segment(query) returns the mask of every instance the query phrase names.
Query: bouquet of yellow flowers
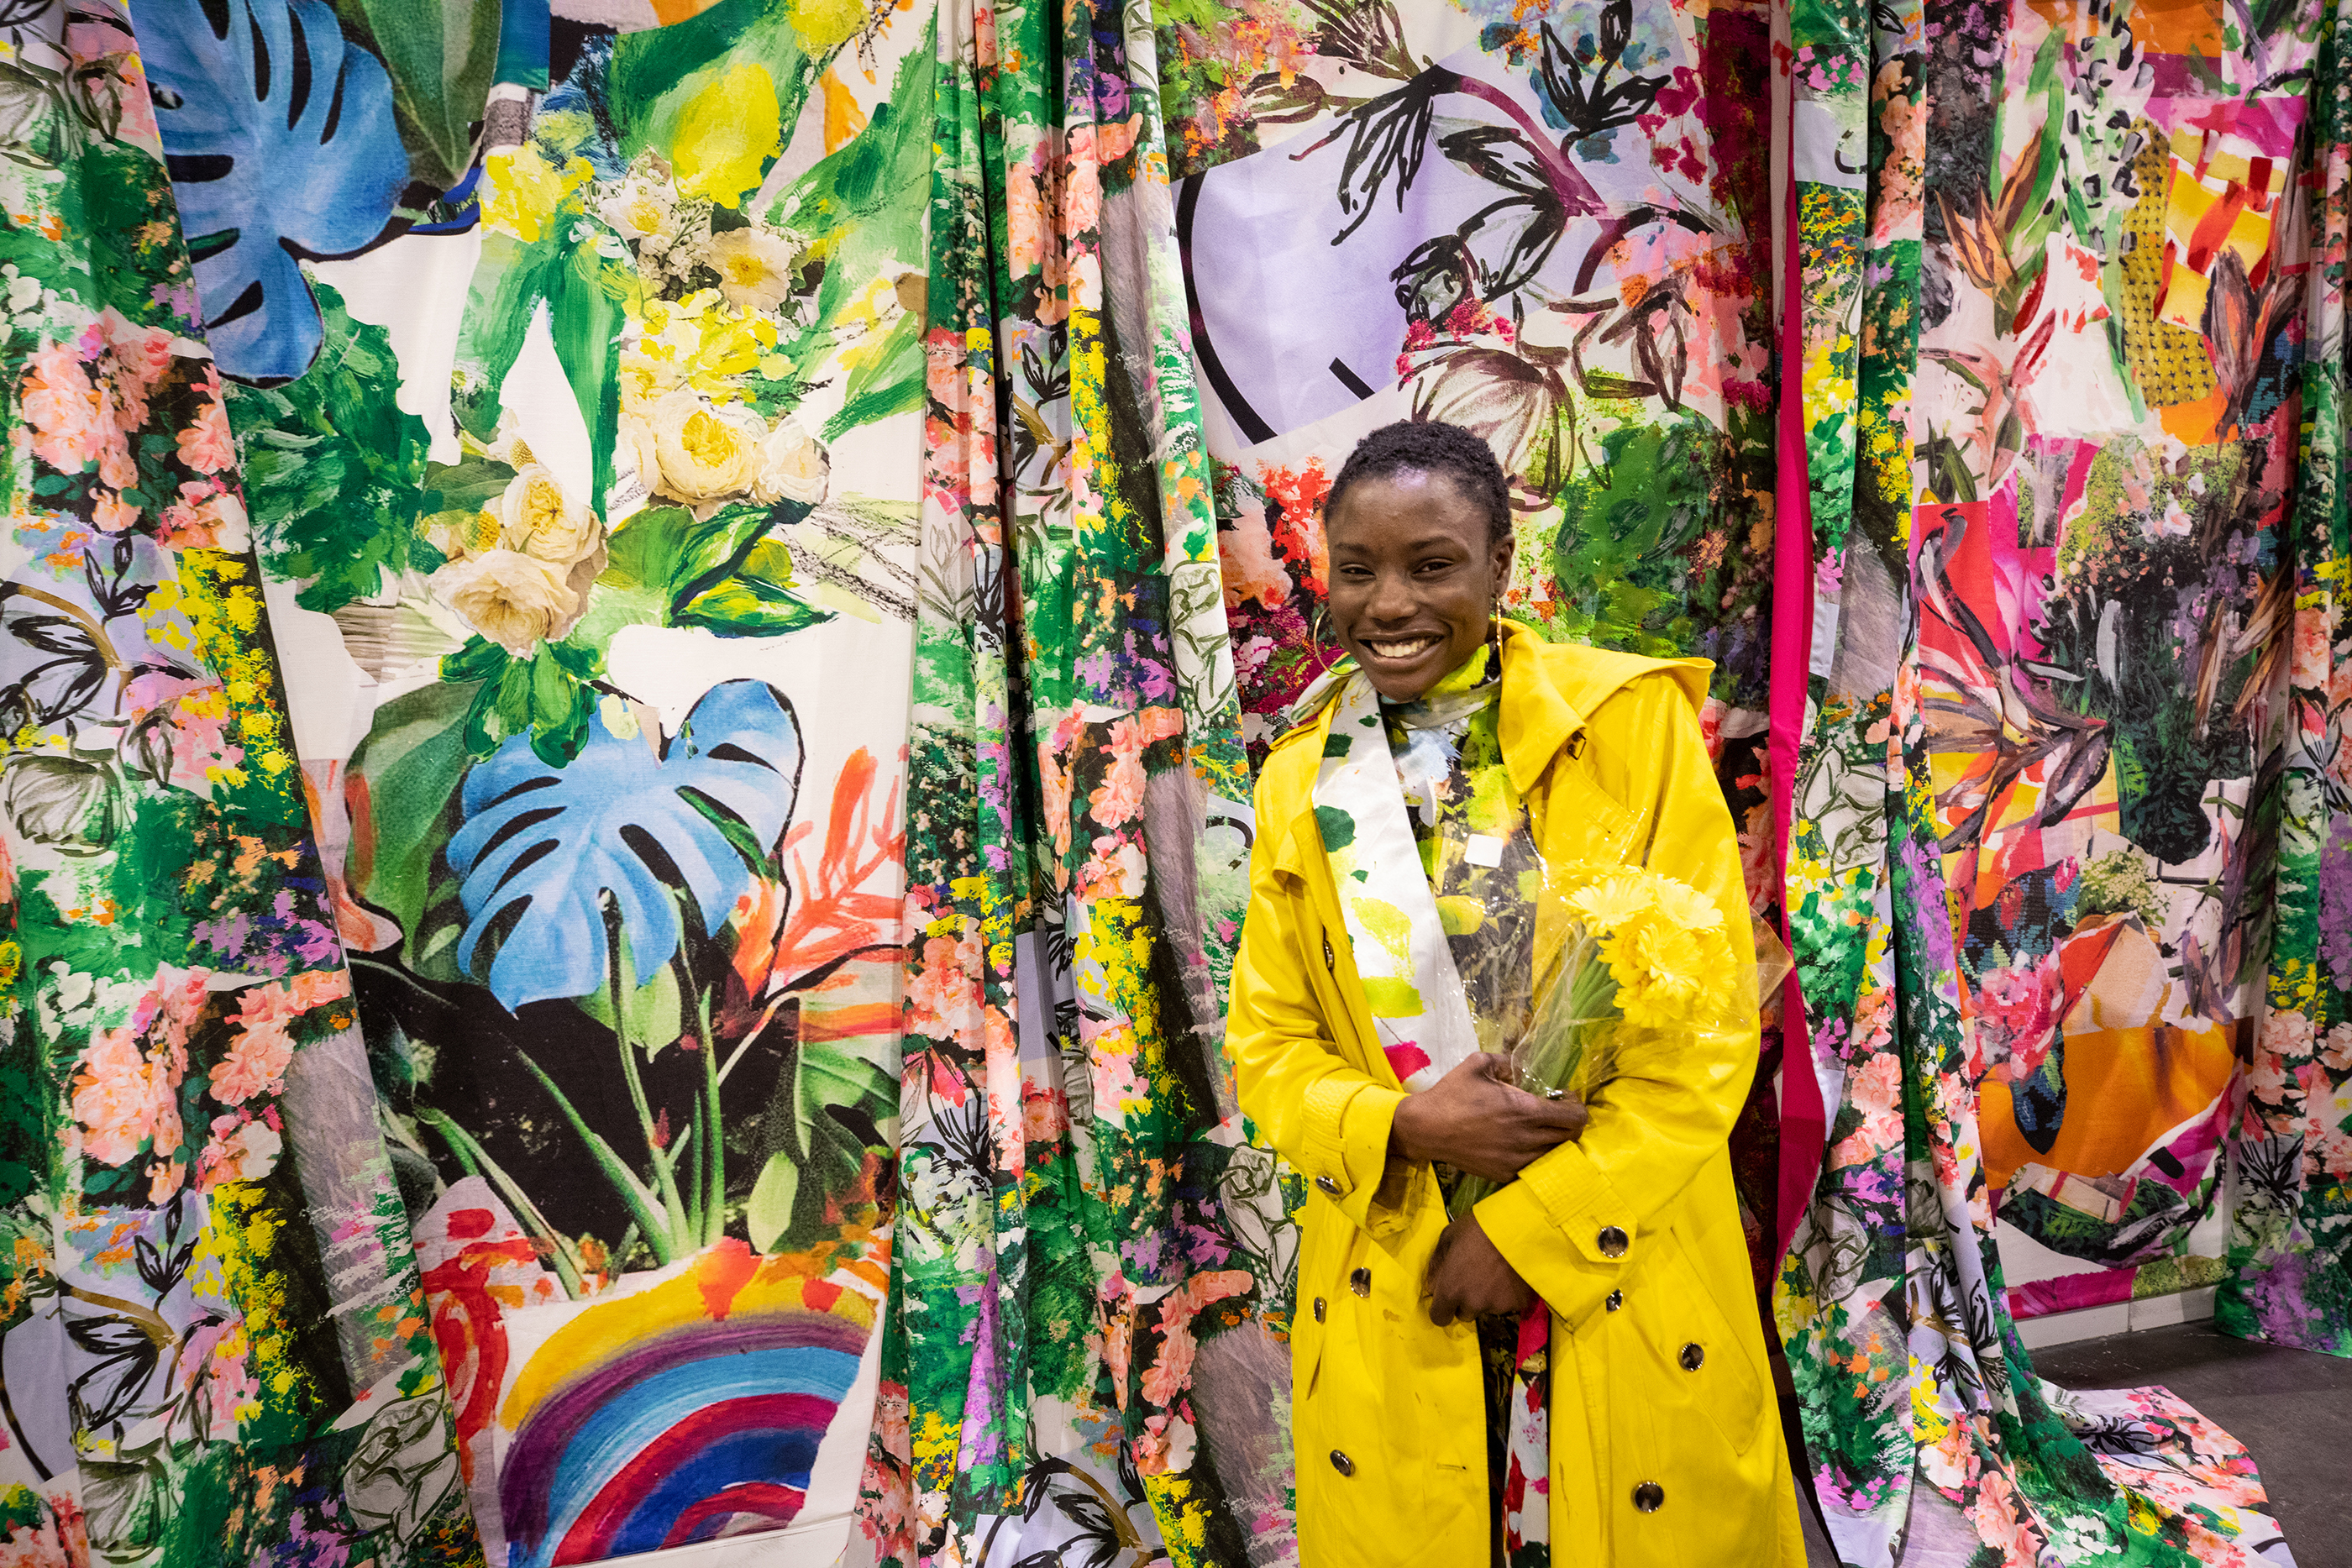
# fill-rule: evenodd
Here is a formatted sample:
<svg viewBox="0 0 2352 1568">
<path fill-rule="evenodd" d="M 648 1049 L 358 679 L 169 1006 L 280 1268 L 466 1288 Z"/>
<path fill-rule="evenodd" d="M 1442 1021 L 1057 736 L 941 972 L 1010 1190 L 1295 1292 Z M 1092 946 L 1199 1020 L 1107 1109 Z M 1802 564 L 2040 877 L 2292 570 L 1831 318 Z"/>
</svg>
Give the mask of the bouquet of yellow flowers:
<svg viewBox="0 0 2352 1568">
<path fill-rule="evenodd" d="M 1620 1046 L 1644 1034 L 1695 1035 L 1752 1023 L 1757 994 L 1743 982 L 1722 912 L 1714 902 L 1685 883 L 1633 864 L 1550 867 L 1549 890 L 1563 903 L 1569 924 L 1555 960 L 1537 980 L 1526 1027 L 1507 1051 L 1521 1088 L 1557 1099 L 1570 1090 L 1586 1098 L 1613 1076 Z M 1454 1192 L 1454 1213 L 1465 1213 L 1498 1185 L 1465 1172 Z"/>
</svg>

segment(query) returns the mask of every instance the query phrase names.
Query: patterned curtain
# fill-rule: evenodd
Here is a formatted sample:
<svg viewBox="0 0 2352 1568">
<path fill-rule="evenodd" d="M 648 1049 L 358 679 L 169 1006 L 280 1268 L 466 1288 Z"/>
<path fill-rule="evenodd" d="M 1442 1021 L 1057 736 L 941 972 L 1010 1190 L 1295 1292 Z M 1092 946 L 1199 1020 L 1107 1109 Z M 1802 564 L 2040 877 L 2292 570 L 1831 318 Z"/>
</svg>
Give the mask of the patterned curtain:
<svg viewBox="0 0 2352 1568">
<path fill-rule="evenodd" d="M 1704 720 L 1761 909 L 1777 897 L 1768 722 L 1775 521 L 1771 392 L 1769 10 L 1761 4 L 1650 7 L 1616 0 L 1544 6 L 1253 3 L 1165 8 L 1158 37 L 1179 186 L 1177 211 L 1216 479 L 1220 553 L 1247 743 L 1255 760 L 1285 726 L 1282 713 L 1331 655 L 1316 645 L 1314 622 L 1326 592 L 1320 506 L 1349 448 L 1368 431 L 1399 418 L 1444 418 L 1486 434 L 1513 476 L 1518 551 L 1506 612 L 1554 635 L 1657 656 L 1705 655 L 1717 665 Z M 1776 1140 L 1769 1055 L 1735 1141 L 1760 1292 L 1772 1274 Z"/>
<path fill-rule="evenodd" d="M 2352 758 L 2345 755 L 2337 664 L 2347 658 L 2339 605 L 2352 550 L 2343 471 L 2345 457 L 2345 284 L 2352 190 L 2352 76 L 2347 72 L 2347 12 L 2330 5 L 2321 19 L 2322 37 L 2311 89 L 2303 178 L 2312 204 L 2299 361 L 2303 445 L 2296 494 L 2282 530 L 2294 596 L 2284 686 L 2270 721 L 2277 727 L 2276 901 L 2265 1013 L 2252 1042 L 2244 1110 L 2232 1136 L 2228 1270 L 2216 1298 L 2216 1318 L 2227 1333 L 2352 1355 Z"/>
<path fill-rule="evenodd" d="M 2033 1376 L 2019 1319 L 2209 1287 L 2228 1331 L 2352 1354 L 2352 768 L 2339 756 L 2335 609 L 2352 549 L 2341 476 L 2352 104 L 2336 3 L 1690 0 L 0 0 L 0 343 L 11 385 L 0 611 L 1 1089 L 0 1558 L 50 1564 L 580 1563 L 764 1531 L 819 1563 L 1258 1566 L 1295 1562 L 1286 1385 L 1299 1185 L 1239 1117 L 1220 1050 L 1224 981 L 1244 909 L 1251 768 L 1324 662 L 1322 501 L 1356 439 L 1404 416 L 1478 428 L 1513 473 L 1519 554 L 1507 609 L 1551 636 L 1717 663 L 1705 719 L 1760 917 L 1784 923 L 1800 970 L 1734 1141 L 1744 1218 L 1801 1403 L 1813 1484 L 1843 1562 L 1893 1565 L 1911 1544 L 1990 1562 L 2247 1562 L 2276 1538 L 2243 1448 L 2161 1392 L 2070 1395 Z"/>
<path fill-rule="evenodd" d="M 412 1234 L 388 1251 L 430 1302 L 370 1328 L 377 1357 L 416 1340 L 437 1469 L 404 1455 L 403 1475 L 441 1485 L 463 1542 L 401 1532 L 415 1555 L 508 1565 L 589 1562 L 764 1530 L 821 1561 L 842 1551 L 875 1412 L 896 1200 L 908 700 L 918 585 L 934 18 L 929 6 L 740 5 L 555 19 L 526 4 L 140 0 L 135 16 L 194 269 L 155 300 L 205 317 L 225 371 L 245 488 L 268 612 L 247 587 L 226 649 L 282 650 L 300 763 L 248 737 L 241 772 L 315 813 L 322 865 L 265 841 L 196 839 L 201 862 L 260 883 L 198 926 L 240 936 L 317 903 L 319 963 L 348 952 L 366 1046 L 349 1042 L 352 1132 L 301 1174 L 307 1185 L 344 1168 Z M 358 1254 L 289 1266 L 289 1312 L 361 1332 L 323 1293 L 364 1284 Z M 196 529 L 225 505 L 180 476 L 143 485 L 165 529 Z M 211 701 L 219 745 L 260 734 L 257 674 Z M 185 1531 L 206 1532 L 241 1497 L 226 1470 L 189 1483 Z M 169 1563 L 346 1561 L 193 1542 Z M 273 1391 L 278 1366 L 237 1335 L 215 1354 Z M 341 1472 L 289 1456 L 280 1470 L 331 1499 Z M 285 1416 L 221 1394 L 220 1409 L 275 1433 Z M 191 752 L 181 771 L 200 784 L 236 759 Z M 288 1148 L 338 1124 L 286 1113 Z M 169 889 L 178 862 L 151 857 L 137 876 Z M 318 1220 L 347 1249 L 351 1219 Z"/>
<path fill-rule="evenodd" d="M 1221 1057 L 1217 981 L 1239 914 L 1241 847 L 1210 820 L 1246 791 L 1146 10 L 1082 3 L 976 6 L 950 0 L 940 15 L 920 605 L 912 741 L 899 1228 L 879 1422 L 861 1500 L 871 1560 L 881 1562 L 1271 1561 L 1287 1550 L 1287 1449 L 1265 1397 L 1286 1375 L 1286 1353 L 1265 1324 L 1290 1263 L 1270 1156 L 1244 1146 Z"/>
<path fill-rule="evenodd" d="M 222 379 L 198 325 L 203 261 L 185 243 L 139 51 L 119 6 L 0 6 L 0 80 L 9 110 L 0 139 L 0 277 L 5 279 L 9 521 L 0 572 L 0 711 L 5 711 L 0 1024 L 0 1553 L 26 1563 L 445 1563 L 479 1558 L 409 1224 L 383 1137 L 326 876 L 312 836 Z"/>
<path fill-rule="evenodd" d="M 2284 1273 L 2307 1261 L 2336 1183 L 2299 1159 L 2294 1137 L 2238 1118 L 2258 1037 L 2281 841 L 2282 724 L 2291 623 L 2310 183 L 2295 177 L 2322 14 L 2317 5 L 2238 12 L 1799 6 L 1791 19 L 1800 415 L 1814 525 L 1811 690 L 1787 888 L 1829 1146 L 1775 1299 L 1829 1528 L 1846 1563 L 1892 1563 L 1909 1540 L 2073 1561 L 2242 1561 L 2272 1536 L 2244 1452 L 2160 1392 L 2071 1396 L 2034 1379 L 2011 1317 L 2172 1291 L 2220 1278 L 2225 1145 L 2239 1169 L 2284 1168 L 2261 1227 Z"/>
</svg>

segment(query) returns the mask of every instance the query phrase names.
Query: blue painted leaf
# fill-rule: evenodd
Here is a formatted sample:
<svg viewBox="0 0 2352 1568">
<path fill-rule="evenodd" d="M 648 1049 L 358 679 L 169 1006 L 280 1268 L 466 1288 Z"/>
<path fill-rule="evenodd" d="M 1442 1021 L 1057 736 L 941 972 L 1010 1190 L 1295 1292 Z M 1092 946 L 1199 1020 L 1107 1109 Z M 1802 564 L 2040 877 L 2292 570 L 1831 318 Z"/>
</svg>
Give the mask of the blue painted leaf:
<svg viewBox="0 0 2352 1568">
<path fill-rule="evenodd" d="M 257 382 L 299 376 L 316 355 L 323 331 L 296 258 L 346 256 L 378 242 L 409 180 L 409 163 L 397 130 L 391 81 L 378 59 L 347 42 L 331 8 L 320 0 L 135 0 L 132 16 L 150 78 L 157 90 L 157 120 L 192 256 L 212 349 L 224 372 Z"/>
<path fill-rule="evenodd" d="M 740 679 L 714 686 L 692 709 L 681 731 L 657 754 L 642 738 L 623 740 L 594 721 L 583 750 L 562 769 L 541 761 L 524 736 L 511 738 L 467 774 L 460 798 L 464 821 L 446 849 L 467 920 L 457 956 L 463 968 L 476 974 L 484 942 L 499 933 L 487 983 L 503 1006 L 591 995 L 607 983 L 604 896 L 617 908 L 635 975 L 642 979 L 670 961 L 682 938 L 679 896 L 692 899 L 706 932 L 715 931 L 752 882 L 755 860 L 772 852 L 794 805 L 802 758 L 798 724 L 788 704 L 765 683 Z"/>
</svg>

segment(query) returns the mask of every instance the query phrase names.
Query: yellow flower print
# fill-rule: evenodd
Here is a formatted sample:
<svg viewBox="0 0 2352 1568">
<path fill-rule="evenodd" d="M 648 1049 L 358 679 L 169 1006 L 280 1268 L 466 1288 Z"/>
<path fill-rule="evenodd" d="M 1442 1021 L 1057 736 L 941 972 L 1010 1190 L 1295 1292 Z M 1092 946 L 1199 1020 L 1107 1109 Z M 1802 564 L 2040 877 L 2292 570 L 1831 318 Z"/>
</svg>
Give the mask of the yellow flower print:
<svg viewBox="0 0 2352 1568">
<path fill-rule="evenodd" d="M 866 14 L 861 0 L 793 0 L 789 12 L 790 19 L 804 47 L 811 55 L 821 55 L 839 47 L 852 37 L 866 25 Z"/>
<path fill-rule="evenodd" d="M 689 199 L 704 199 L 724 207 L 735 207 L 761 183 L 769 161 L 782 152 L 782 141 L 776 83 L 765 66 L 745 62 L 731 67 L 708 83 L 689 99 L 679 117 L 675 149 L 675 169 L 679 193 Z"/>
<path fill-rule="evenodd" d="M 561 167 L 549 162 L 535 144 L 527 144 L 510 151 L 489 153 L 484 163 L 489 194 L 483 207 L 484 226 L 530 243 L 540 239 L 545 224 L 570 195 L 591 178 L 593 170 L 585 159 L 574 157 Z"/>
<path fill-rule="evenodd" d="M 1819 426 L 1825 420 L 1852 409 L 1857 393 L 1848 348 L 1852 340 L 1842 333 L 1836 342 L 1819 341 L 1812 345 L 1806 357 L 1802 379 L 1803 413 L 1808 427 Z"/>
<path fill-rule="evenodd" d="M 732 305 L 746 310 L 762 311 L 776 305 L 791 294 L 797 250 L 785 236 L 756 226 L 720 234 L 713 237 L 708 251 L 709 263 L 720 277 L 720 290 Z"/>
</svg>

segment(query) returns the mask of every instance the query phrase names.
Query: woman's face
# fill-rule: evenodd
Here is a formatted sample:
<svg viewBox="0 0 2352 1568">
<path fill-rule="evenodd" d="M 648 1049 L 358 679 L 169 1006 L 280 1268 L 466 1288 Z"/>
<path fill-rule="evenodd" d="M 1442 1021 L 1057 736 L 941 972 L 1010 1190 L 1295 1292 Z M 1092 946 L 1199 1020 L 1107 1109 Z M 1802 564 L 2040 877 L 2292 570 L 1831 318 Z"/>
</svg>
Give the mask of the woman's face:
<svg viewBox="0 0 2352 1568">
<path fill-rule="evenodd" d="M 1393 701 L 1413 700 L 1469 657 L 1486 637 L 1500 587 L 1507 576 L 1513 544 L 1507 534 L 1489 542 L 1486 515 L 1448 474 L 1409 471 L 1353 484 L 1326 523 L 1330 575 L 1329 612 L 1336 637 L 1363 668 L 1381 695 Z"/>
</svg>

